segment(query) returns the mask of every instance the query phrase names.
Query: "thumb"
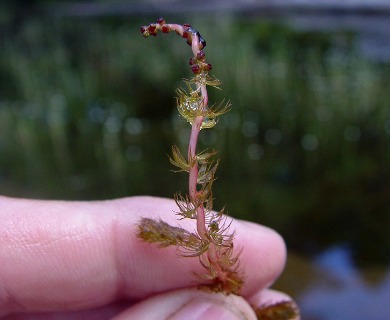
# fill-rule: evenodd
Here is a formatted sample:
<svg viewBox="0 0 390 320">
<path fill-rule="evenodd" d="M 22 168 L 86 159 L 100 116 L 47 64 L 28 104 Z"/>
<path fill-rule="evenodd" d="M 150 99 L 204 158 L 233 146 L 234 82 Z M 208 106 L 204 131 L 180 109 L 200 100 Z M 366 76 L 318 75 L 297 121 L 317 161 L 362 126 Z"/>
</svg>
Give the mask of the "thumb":
<svg viewBox="0 0 390 320">
<path fill-rule="evenodd" d="M 234 295 L 226 295 L 219 293 L 212 293 L 206 292 L 196 289 L 181 289 L 154 296 L 134 305 L 113 319 L 116 320 L 134 319 L 147 320 L 183 320 L 195 320 L 202 319 L 225 320 L 237 320 L 242 319 L 248 320 L 257 319 L 254 312 L 248 303 L 241 297 Z"/>
</svg>

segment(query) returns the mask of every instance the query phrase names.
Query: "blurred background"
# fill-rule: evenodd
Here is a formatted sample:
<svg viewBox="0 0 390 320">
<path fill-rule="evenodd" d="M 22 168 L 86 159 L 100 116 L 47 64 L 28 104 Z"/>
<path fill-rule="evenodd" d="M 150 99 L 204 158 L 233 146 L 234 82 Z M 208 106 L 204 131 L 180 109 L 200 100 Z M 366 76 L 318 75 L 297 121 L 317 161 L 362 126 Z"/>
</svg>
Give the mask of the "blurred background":
<svg viewBox="0 0 390 320">
<path fill-rule="evenodd" d="M 0 194 L 32 198 L 93 200 L 144 194 L 168 197 L 186 188 L 186 176 L 173 173 L 167 157 L 173 142 L 185 150 L 189 134 L 189 125 L 179 117 L 175 107 L 174 90 L 184 85 L 180 79 L 192 77 L 188 62 L 192 52 L 184 41 L 172 34 L 144 40 L 138 28 L 163 16 L 168 22 L 191 23 L 207 41 L 206 54 L 216 76 L 223 82 L 222 91 L 210 89 L 211 102 L 232 101 L 233 109 L 221 119 L 215 128 L 201 133 L 201 146 L 217 149 L 221 160 L 214 189 L 216 210 L 226 204 L 230 216 L 254 221 L 276 229 L 286 240 L 290 255 L 285 272 L 273 287 L 290 293 L 298 302 L 305 320 L 368 319 L 389 319 L 390 282 L 390 5 L 386 0 L 362 1 L 309 1 L 174 1 L 24 1 L 0 2 Z"/>
</svg>

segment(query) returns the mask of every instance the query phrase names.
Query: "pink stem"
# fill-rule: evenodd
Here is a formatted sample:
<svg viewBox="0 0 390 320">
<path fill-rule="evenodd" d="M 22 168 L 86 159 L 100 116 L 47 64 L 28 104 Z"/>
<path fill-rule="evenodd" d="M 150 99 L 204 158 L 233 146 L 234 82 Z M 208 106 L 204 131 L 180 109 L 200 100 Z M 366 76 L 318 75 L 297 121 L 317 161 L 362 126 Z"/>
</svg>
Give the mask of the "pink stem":
<svg viewBox="0 0 390 320">
<path fill-rule="evenodd" d="M 192 127 L 188 150 L 188 160 L 190 164 L 196 157 L 196 151 L 198 138 L 201 126 L 203 121 L 203 117 L 196 117 L 193 122 Z M 197 192 L 196 185 L 197 187 L 198 169 L 197 163 L 196 160 L 194 166 L 190 169 L 189 178 L 189 194 L 194 200 Z"/>
<path fill-rule="evenodd" d="M 196 151 L 199 133 L 204 120 L 204 116 L 198 116 L 193 120 L 191 133 L 188 150 L 188 160 L 190 164 L 196 157 Z M 195 160 L 195 164 L 191 168 L 189 174 L 189 195 L 192 201 L 196 202 L 196 198 L 198 194 L 197 188 L 198 170 L 198 165 Z M 207 232 L 205 216 L 205 211 L 202 203 L 197 209 L 197 232 L 202 239 L 207 239 Z M 200 40 L 196 33 L 192 33 L 192 41 L 191 45 L 193 54 L 194 54 L 195 58 L 200 50 Z M 203 108 L 207 110 L 208 102 L 208 95 L 206 85 L 202 84 L 203 85 L 197 84 L 201 91 Z M 184 30 L 183 26 L 176 24 L 168 24 L 169 28 L 176 31 L 179 35 L 183 35 Z M 210 261 L 216 261 L 217 258 L 215 248 L 212 243 L 208 254 Z"/>
<path fill-rule="evenodd" d="M 190 139 L 188 149 L 188 163 L 193 163 L 193 165 L 189 171 L 189 196 L 191 201 L 197 205 L 197 232 L 202 239 L 207 240 L 208 238 L 208 233 L 206 223 L 205 210 L 202 202 L 199 204 L 197 199 L 200 195 L 200 191 L 197 190 L 198 178 L 199 170 L 196 158 L 196 151 L 199 134 L 203 121 L 205 120 L 203 116 L 197 116 L 193 119 Z M 173 30 L 178 34 L 187 39 L 187 43 L 191 45 L 192 51 L 194 55 L 194 59 L 201 58 L 203 53 L 202 51 L 204 44 L 199 37 L 199 33 L 197 32 L 188 25 L 170 24 L 165 24 L 165 22 L 158 21 L 157 25 L 153 24 L 148 27 L 142 27 L 141 30 L 145 36 L 149 36 L 149 31 L 154 37 L 156 34 L 155 29 L 157 28 L 166 33 Z M 219 253 L 214 242 L 210 240 L 206 258 L 211 268 L 217 272 L 218 276 L 222 282 L 225 273 L 221 267 Z M 208 92 L 205 84 L 196 80 L 197 90 L 200 90 L 202 99 L 202 105 L 203 111 L 207 111 L 208 105 Z M 191 68 L 195 74 L 199 74 L 199 69 Z M 190 32 L 191 35 L 185 34 L 185 32 Z M 206 71 L 210 69 L 207 67 Z"/>
<path fill-rule="evenodd" d="M 202 85 L 201 88 L 201 92 L 203 100 L 203 108 L 206 109 L 207 109 L 208 103 L 208 91 L 207 93 L 206 85 Z"/>
<path fill-rule="evenodd" d="M 194 35 L 194 37 L 192 39 L 192 43 L 191 45 L 193 54 L 194 54 L 195 57 L 200 50 L 200 45 L 198 36 Z"/>
<path fill-rule="evenodd" d="M 188 154 L 189 162 L 196 157 L 196 150 L 199 133 L 203 122 L 204 118 L 203 116 L 198 116 L 193 121 L 189 145 Z M 189 176 L 189 194 L 192 200 L 196 201 L 197 190 L 198 166 L 196 160 L 194 166 L 190 169 Z M 204 208 L 202 203 L 197 209 L 197 231 L 199 235 L 202 239 L 206 239 L 207 235 L 206 223 L 205 218 L 205 213 Z M 194 34 L 192 40 L 191 46 L 195 57 L 200 50 L 200 44 L 198 36 Z M 207 108 L 208 101 L 208 97 L 207 90 L 205 85 L 201 85 L 201 89 L 203 108 Z M 182 32 L 182 29 L 178 32 Z"/>
<path fill-rule="evenodd" d="M 204 117 L 200 116 L 195 118 L 193 122 L 192 127 L 189 145 L 188 152 L 188 159 L 191 163 L 196 157 L 196 150 L 198 138 L 201 127 Z M 198 167 L 196 159 L 194 164 L 191 168 L 189 174 L 189 194 L 192 201 L 196 202 L 197 193 L 197 189 Z M 197 231 L 201 238 L 205 239 L 207 234 L 205 216 L 203 205 L 200 205 L 197 209 Z"/>
</svg>

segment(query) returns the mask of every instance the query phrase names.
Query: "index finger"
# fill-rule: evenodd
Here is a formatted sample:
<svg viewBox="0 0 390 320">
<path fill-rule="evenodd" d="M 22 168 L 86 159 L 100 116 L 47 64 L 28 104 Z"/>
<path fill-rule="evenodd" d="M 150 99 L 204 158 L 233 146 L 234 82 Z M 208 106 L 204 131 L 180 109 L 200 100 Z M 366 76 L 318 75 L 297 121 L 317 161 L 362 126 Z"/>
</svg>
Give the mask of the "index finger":
<svg viewBox="0 0 390 320">
<path fill-rule="evenodd" d="M 179 225 L 193 231 L 193 225 L 185 220 L 178 222 L 172 212 L 175 208 L 175 204 L 172 200 L 149 197 L 134 197 L 123 199 L 93 202 L 78 202 L 27 200 L 0 198 L 0 311 L 0 315 L 18 311 L 63 311 L 95 307 L 123 299 L 136 301 L 160 292 L 194 285 L 193 272 L 202 273 L 202 268 L 197 258 L 177 258 L 175 248 L 160 248 L 141 241 L 136 237 L 136 224 L 141 217 L 159 217 L 169 223 Z M 235 245 L 243 249 L 240 259 L 242 268 L 246 270 L 246 283 L 242 291 L 243 295 L 250 295 L 271 284 L 284 267 L 285 251 L 283 240 L 272 230 L 247 222 L 235 220 L 233 226 L 236 232 Z"/>
</svg>

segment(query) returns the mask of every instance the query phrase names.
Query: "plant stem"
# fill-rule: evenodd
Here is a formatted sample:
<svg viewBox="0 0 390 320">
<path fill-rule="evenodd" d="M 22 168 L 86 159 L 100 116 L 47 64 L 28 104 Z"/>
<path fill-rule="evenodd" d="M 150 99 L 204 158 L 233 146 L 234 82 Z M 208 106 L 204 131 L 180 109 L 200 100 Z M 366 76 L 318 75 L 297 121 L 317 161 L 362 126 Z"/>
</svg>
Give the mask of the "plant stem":
<svg viewBox="0 0 390 320">
<path fill-rule="evenodd" d="M 193 158 L 195 159 L 194 164 L 191 168 L 189 172 L 189 195 L 193 203 L 197 203 L 197 197 L 198 193 L 197 189 L 198 165 L 196 159 L 196 152 L 198 137 L 204 117 L 200 116 L 194 119 L 192 126 L 191 134 L 189 143 L 188 152 L 188 162 L 191 163 Z M 205 218 L 205 214 L 203 204 L 200 204 L 197 210 L 197 231 L 201 238 L 206 240 L 207 234 Z"/>
<path fill-rule="evenodd" d="M 191 134 L 189 143 L 188 152 L 188 162 L 191 163 L 193 159 L 196 159 L 196 151 L 197 144 L 200 130 L 201 130 L 201 126 L 204 120 L 204 116 L 199 116 L 194 119 L 192 125 Z M 194 166 L 190 169 L 189 176 L 189 195 L 194 204 L 198 202 L 196 198 L 198 194 L 197 187 L 198 169 L 198 165 L 196 160 L 194 161 Z M 197 231 L 200 237 L 205 240 L 207 239 L 207 232 L 205 216 L 205 212 L 203 204 L 204 203 L 200 203 L 196 210 L 197 212 Z M 198 90 L 200 89 L 202 98 L 202 108 L 203 110 L 207 109 L 208 103 L 208 95 L 206 85 L 200 83 L 196 83 Z M 195 58 L 200 50 L 200 40 L 197 34 L 195 32 L 192 37 L 192 41 L 191 45 L 193 54 L 194 54 Z"/>
<path fill-rule="evenodd" d="M 176 199 L 183 218 L 195 218 L 197 235 L 190 237 L 184 242 L 185 237 L 177 236 L 183 244 L 183 248 L 192 248 L 199 257 L 202 264 L 208 271 L 207 278 L 211 281 L 207 286 L 216 292 L 233 293 L 238 293 L 243 283 L 241 276 L 237 272 L 236 262 L 239 256 L 232 256 L 233 248 L 233 234 L 228 234 L 222 210 L 216 214 L 212 212 L 212 185 L 218 162 L 214 163 L 212 159 L 215 151 L 196 153 L 200 130 L 204 128 L 212 128 L 216 123 L 216 118 L 229 110 L 230 102 L 224 107 L 208 107 L 208 98 L 207 85 L 218 87 L 220 83 L 218 79 L 209 76 L 208 72 L 212 69 L 212 65 L 206 62 L 206 58 L 203 49 L 207 43 L 198 32 L 188 24 L 167 24 L 163 18 L 159 18 L 156 23 L 141 27 L 141 31 L 144 37 L 156 36 L 159 29 L 163 33 L 168 33 L 172 31 L 186 39 L 187 44 L 191 46 L 193 56 L 188 62 L 195 77 L 185 81 L 189 89 L 189 93 L 178 88 L 177 105 L 179 112 L 191 125 L 191 133 L 188 146 L 187 162 L 177 149 L 173 147 L 173 158 L 169 159 L 176 166 L 189 173 L 188 189 L 188 195 L 184 198 L 179 194 Z M 178 231 L 172 228 L 165 232 L 157 232 L 157 238 L 163 239 L 172 237 L 172 230 Z M 142 232 L 148 235 L 149 228 L 143 228 Z"/>
</svg>

